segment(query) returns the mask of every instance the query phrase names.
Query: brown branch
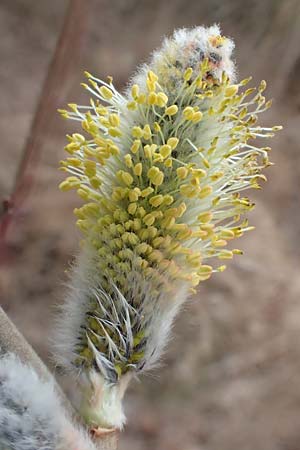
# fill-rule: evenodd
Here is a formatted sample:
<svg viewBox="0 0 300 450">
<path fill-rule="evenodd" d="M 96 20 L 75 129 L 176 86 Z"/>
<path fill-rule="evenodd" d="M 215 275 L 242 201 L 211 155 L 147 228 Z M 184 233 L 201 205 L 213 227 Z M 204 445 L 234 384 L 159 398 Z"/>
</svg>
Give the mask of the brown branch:
<svg viewBox="0 0 300 450">
<path fill-rule="evenodd" d="M 10 197 L 2 202 L 2 217 L 0 217 L 0 245 L 4 246 L 5 238 L 9 227 L 15 214 L 22 204 L 32 188 L 34 181 L 33 175 L 43 143 L 44 137 L 49 128 L 59 102 L 66 85 L 72 75 L 74 67 L 78 65 L 78 60 L 85 36 L 84 30 L 86 23 L 89 4 L 88 0 L 70 0 L 61 33 L 56 46 L 43 86 L 31 126 L 29 134 L 23 149 L 21 159 L 16 173 L 14 185 Z"/>
</svg>

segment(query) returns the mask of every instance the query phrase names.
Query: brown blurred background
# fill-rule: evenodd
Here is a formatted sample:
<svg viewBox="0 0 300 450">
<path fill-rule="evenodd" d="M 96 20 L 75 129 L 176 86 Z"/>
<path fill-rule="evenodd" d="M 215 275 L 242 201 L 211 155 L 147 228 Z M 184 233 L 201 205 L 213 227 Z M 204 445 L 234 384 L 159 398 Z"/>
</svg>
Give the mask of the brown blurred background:
<svg viewBox="0 0 300 450">
<path fill-rule="evenodd" d="M 56 76 L 49 101 L 43 109 L 41 134 L 34 145 L 40 159 L 29 167 L 35 182 L 31 190 L 15 213 L 0 258 L 0 286 L 1 304 L 44 359 L 51 365 L 49 339 L 54 307 L 63 298 L 63 287 L 69 262 L 78 249 L 79 234 L 75 228 L 72 210 L 78 203 L 75 195 L 59 193 L 57 187 L 61 176 L 57 169 L 59 160 L 63 157 L 64 135 L 73 130 L 73 124 L 60 119 L 55 109 L 71 101 L 88 101 L 79 86 L 84 68 L 102 77 L 110 73 L 118 86 L 122 87 L 136 66 L 176 27 L 220 23 L 225 34 L 236 41 L 236 57 L 240 78 L 253 74 L 256 83 L 262 78 L 268 81 L 267 96 L 275 98 L 274 106 L 264 117 L 265 124 L 284 124 L 284 129 L 273 141 L 273 161 L 277 164 L 266 171 L 269 181 L 261 192 L 252 194 L 257 206 L 249 218 L 257 230 L 240 239 L 238 244 L 246 253 L 228 264 L 228 269 L 202 285 L 179 318 L 162 367 L 133 385 L 126 398 L 128 425 L 121 438 L 120 450 L 300 450 L 300 298 L 299 258 L 300 216 L 300 121 L 300 0 L 172 0 L 83 0 L 78 2 L 80 13 L 71 35 L 72 46 Z M 68 4 L 67 0 L 0 0 L 0 87 L 1 91 L 0 116 L 0 201 L 10 197 L 19 163 L 63 23 Z"/>
</svg>

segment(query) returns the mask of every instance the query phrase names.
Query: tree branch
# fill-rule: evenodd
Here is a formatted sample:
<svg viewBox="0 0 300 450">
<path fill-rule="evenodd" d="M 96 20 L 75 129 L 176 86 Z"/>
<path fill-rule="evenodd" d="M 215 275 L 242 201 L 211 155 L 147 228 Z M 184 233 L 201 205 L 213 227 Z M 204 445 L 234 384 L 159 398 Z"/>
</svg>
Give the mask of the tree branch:
<svg viewBox="0 0 300 450">
<path fill-rule="evenodd" d="M 51 118 L 55 117 L 55 112 L 57 108 L 67 81 L 69 82 L 74 71 L 74 67 L 78 65 L 78 61 L 84 40 L 89 4 L 88 0 L 70 0 L 60 35 L 43 85 L 27 139 L 24 146 L 19 164 L 16 172 L 14 184 L 10 198 L 2 200 L 3 207 L 0 219 L 0 244 L 4 245 L 5 238 L 14 216 L 28 195 L 34 182 L 34 168 L 37 164 L 45 135 L 50 127 Z"/>
</svg>

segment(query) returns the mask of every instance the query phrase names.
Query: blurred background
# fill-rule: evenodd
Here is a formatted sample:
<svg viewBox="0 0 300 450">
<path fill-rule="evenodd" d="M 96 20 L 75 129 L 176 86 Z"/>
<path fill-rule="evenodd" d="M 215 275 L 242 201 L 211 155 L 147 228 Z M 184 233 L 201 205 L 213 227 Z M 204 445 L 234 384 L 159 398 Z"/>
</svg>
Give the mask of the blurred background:
<svg viewBox="0 0 300 450">
<path fill-rule="evenodd" d="M 85 69 L 102 77 L 111 74 L 118 88 L 123 86 L 136 68 L 173 28 L 220 23 L 224 33 L 235 40 L 239 79 L 253 74 L 253 84 L 265 78 L 268 82 L 267 96 L 275 99 L 273 107 L 263 118 L 266 124 L 282 124 L 285 128 L 272 141 L 274 166 L 266 171 L 268 181 L 263 191 L 251 193 L 257 205 L 249 219 L 257 230 L 241 238 L 238 244 L 246 253 L 228 264 L 228 269 L 204 283 L 179 317 L 162 367 L 133 385 L 126 397 L 128 424 L 120 440 L 120 450 L 300 450 L 300 279 L 299 275 L 300 201 L 300 4 L 299 0 L 172 0 L 72 0 L 0 0 L 0 93 L 0 189 L 2 232 L 0 263 L 0 293 L 2 306 L 43 358 L 51 366 L 49 341 L 55 307 L 62 299 L 67 267 L 78 250 L 79 235 L 72 212 L 78 201 L 74 194 L 60 194 L 57 186 L 62 177 L 57 168 L 62 158 L 66 132 L 73 132 L 74 123 L 62 121 L 55 110 L 69 102 L 87 102 L 88 98 L 79 86 Z M 11 195 L 16 189 L 18 193 L 13 210 Z"/>
</svg>

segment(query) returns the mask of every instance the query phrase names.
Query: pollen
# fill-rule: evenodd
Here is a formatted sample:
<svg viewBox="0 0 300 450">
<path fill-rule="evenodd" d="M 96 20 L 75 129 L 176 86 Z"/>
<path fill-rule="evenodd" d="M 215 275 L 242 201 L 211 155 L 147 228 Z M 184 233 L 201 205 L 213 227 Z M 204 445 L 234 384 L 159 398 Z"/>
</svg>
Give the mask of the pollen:
<svg viewBox="0 0 300 450">
<path fill-rule="evenodd" d="M 177 115 L 178 109 L 177 105 L 172 105 L 168 107 L 165 110 L 165 114 L 170 117 L 175 115 L 176 113 Z"/>
<path fill-rule="evenodd" d="M 105 86 L 102 86 L 99 90 L 100 93 L 104 99 L 109 100 L 113 97 L 113 94 L 111 90 Z"/>
</svg>

